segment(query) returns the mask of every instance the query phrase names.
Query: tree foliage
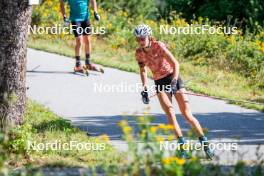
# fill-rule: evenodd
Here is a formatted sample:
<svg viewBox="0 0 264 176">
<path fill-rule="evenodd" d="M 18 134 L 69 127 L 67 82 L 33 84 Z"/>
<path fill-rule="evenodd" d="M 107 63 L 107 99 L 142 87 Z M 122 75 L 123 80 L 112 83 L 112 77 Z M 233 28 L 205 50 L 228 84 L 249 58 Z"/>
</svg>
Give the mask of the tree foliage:
<svg viewBox="0 0 264 176">
<path fill-rule="evenodd" d="M 130 1 L 123 0 L 119 0 L 107 1 L 99 0 L 98 4 L 104 8 L 112 11 L 121 10 L 126 11 L 130 17 L 136 17 L 141 15 L 146 18 L 159 19 L 163 18 L 164 19 L 170 20 L 171 16 L 176 14 L 188 20 L 191 20 L 201 16 L 202 17 L 208 17 L 210 20 L 223 22 L 226 25 L 235 25 L 242 28 L 249 28 L 252 30 L 256 27 L 260 26 L 264 26 L 264 0 L 239 0 L 241 1 L 233 0 L 139 0 L 128 0 Z"/>
<path fill-rule="evenodd" d="M 252 29 L 257 26 L 264 26 L 264 12 L 263 14 L 264 6 L 264 0 L 239 0 L 241 1 L 233 0 L 166 0 L 165 6 L 160 6 L 159 10 L 163 18 L 168 18 L 173 10 L 181 14 L 185 18 L 189 20 L 199 16 L 203 17 L 207 17 L 211 20 L 219 21 L 223 21 L 226 25 L 230 25 L 231 22 L 233 26 L 236 25 L 243 28 L 247 27 Z"/>
<path fill-rule="evenodd" d="M 157 17 L 158 12 L 156 6 L 156 0 L 128 0 L 130 1 L 124 0 L 114 0 L 110 1 L 98 0 L 98 4 L 105 9 L 109 10 L 113 12 L 117 12 L 115 11 L 120 10 L 127 12 L 128 16 L 134 18 L 132 17 L 137 17 L 141 15 L 145 18 L 150 18 L 152 19 Z"/>
</svg>

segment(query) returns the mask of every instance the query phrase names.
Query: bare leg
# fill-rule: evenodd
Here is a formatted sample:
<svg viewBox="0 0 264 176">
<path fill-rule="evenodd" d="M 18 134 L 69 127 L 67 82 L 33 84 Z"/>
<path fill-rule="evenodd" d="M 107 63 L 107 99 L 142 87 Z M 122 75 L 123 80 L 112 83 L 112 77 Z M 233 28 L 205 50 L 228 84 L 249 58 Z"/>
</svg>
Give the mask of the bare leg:
<svg viewBox="0 0 264 176">
<path fill-rule="evenodd" d="M 83 37 L 85 45 L 86 58 L 85 63 L 88 69 L 91 70 L 98 71 L 102 73 L 104 73 L 104 70 L 102 68 L 98 67 L 93 64 L 92 63 L 90 59 L 91 49 L 91 36 L 89 35 L 84 35 Z"/>
<path fill-rule="evenodd" d="M 76 37 L 75 54 L 76 57 L 80 57 L 81 55 L 81 50 L 82 40 L 82 36 L 80 36 Z"/>
<path fill-rule="evenodd" d="M 163 109 L 166 114 L 170 125 L 172 125 L 174 129 L 174 134 L 175 132 L 176 137 L 182 137 L 182 133 L 179 125 L 176 119 L 175 111 L 174 110 L 172 105 L 171 98 L 170 94 L 168 94 L 164 92 L 159 92 L 158 95 L 159 101 Z"/>
<path fill-rule="evenodd" d="M 203 147 L 204 150 L 208 159 L 212 159 L 214 155 L 214 153 L 209 147 L 208 148 L 209 144 L 206 137 L 205 137 L 201 126 L 199 122 L 192 114 L 191 109 L 190 111 L 190 106 L 188 101 L 187 96 L 186 94 L 182 94 L 187 90 L 183 89 L 180 89 L 180 91 L 176 93 L 176 95 L 175 96 L 179 106 L 181 112 L 185 118 L 189 123 L 195 130 L 199 138 L 199 141 L 202 143 Z"/>
<path fill-rule="evenodd" d="M 89 35 L 84 35 L 83 37 L 85 45 L 85 53 L 87 54 L 91 54 L 91 36 Z"/>
<path fill-rule="evenodd" d="M 204 134 L 201 126 L 199 122 L 193 115 L 190 109 L 190 106 L 187 97 L 187 95 L 183 94 L 186 90 L 185 89 L 181 89 L 176 93 L 175 97 L 177 101 L 181 112 L 184 117 L 188 122 L 195 130 L 198 136 L 199 137 L 204 136 Z"/>
</svg>

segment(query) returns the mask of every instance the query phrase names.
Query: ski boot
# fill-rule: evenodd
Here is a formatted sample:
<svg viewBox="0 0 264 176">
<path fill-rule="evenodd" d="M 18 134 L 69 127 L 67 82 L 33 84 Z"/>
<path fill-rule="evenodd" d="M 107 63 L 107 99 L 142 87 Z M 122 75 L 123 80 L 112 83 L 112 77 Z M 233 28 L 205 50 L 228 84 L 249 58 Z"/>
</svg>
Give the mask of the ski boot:
<svg viewBox="0 0 264 176">
<path fill-rule="evenodd" d="M 212 160 L 214 156 L 214 152 L 209 148 L 209 143 L 207 137 L 202 136 L 204 137 L 199 137 L 199 140 L 202 146 L 202 148 L 204 151 L 206 155 L 207 159 Z"/>
<path fill-rule="evenodd" d="M 186 151 L 187 149 L 185 147 L 186 143 L 185 145 L 185 141 L 183 137 L 179 137 L 178 142 L 180 148 L 179 153 L 179 157 L 183 159 L 189 159 L 189 157 Z"/>
<path fill-rule="evenodd" d="M 82 66 L 77 66 L 79 67 L 74 67 L 74 73 L 81 73 L 87 75 L 85 76 L 89 76 L 89 75 L 88 71 L 83 68 Z"/>
</svg>

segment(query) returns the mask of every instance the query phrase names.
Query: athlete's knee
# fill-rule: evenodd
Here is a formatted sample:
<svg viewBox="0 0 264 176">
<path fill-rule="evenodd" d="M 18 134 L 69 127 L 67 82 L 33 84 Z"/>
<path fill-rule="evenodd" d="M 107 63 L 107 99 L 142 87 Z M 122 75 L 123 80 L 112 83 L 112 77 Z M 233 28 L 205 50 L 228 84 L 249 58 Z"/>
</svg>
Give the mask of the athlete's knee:
<svg viewBox="0 0 264 176">
<path fill-rule="evenodd" d="M 79 47 L 81 46 L 82 42 L 82 38 L 78 37 L 77 39 L 76 37 L 76 46 Z"/>
<path fill-rule="evenodd" d="M 195 122 L 194 118 L 190 117 L 186 117 L 187 122 L 191 124 L 193 124 Z"/>
<path fill-rule="evenodd" d="M 195 122 L 194 121 L 195 119 L 191 112 L 192 111 L 185 109 L 187 110 L 183 110 L 182 113 L 182 114 L 189 123 Z"/>
<path fill-rule="evenodd" d="M 85 41 L 84 39 L 85 43 L 88 43 L 89 45 L 91 38 L 89 36 L 85 36 Z"/>
<path fill-rule="evenodd" d="M 170 114 L 175 114 L 175 112 L 173 106 L 169 105 L 166 105 L 165 107 L 165 111 Z"/>
</svg>

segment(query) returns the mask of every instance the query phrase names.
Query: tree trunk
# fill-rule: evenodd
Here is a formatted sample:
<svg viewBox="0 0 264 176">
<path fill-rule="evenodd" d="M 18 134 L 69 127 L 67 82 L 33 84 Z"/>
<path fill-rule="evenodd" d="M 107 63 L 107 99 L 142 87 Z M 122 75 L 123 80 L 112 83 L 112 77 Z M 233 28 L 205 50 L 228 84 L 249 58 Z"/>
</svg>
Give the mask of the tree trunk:
<svg viewBox="0 0 264 176">
<path fill-rule="evenodd" d="M 0 126 L 1 130 L 8 128 L 9 125 L 17 125 L 22 123 L 26 100 L 26 84 L 25 80 L 26 68 L 27 41 L 28 27 L 31 17 L 31 7 L 28 6 L 28 0 L 0 0 L 0 67 Z"/>
</svg>

